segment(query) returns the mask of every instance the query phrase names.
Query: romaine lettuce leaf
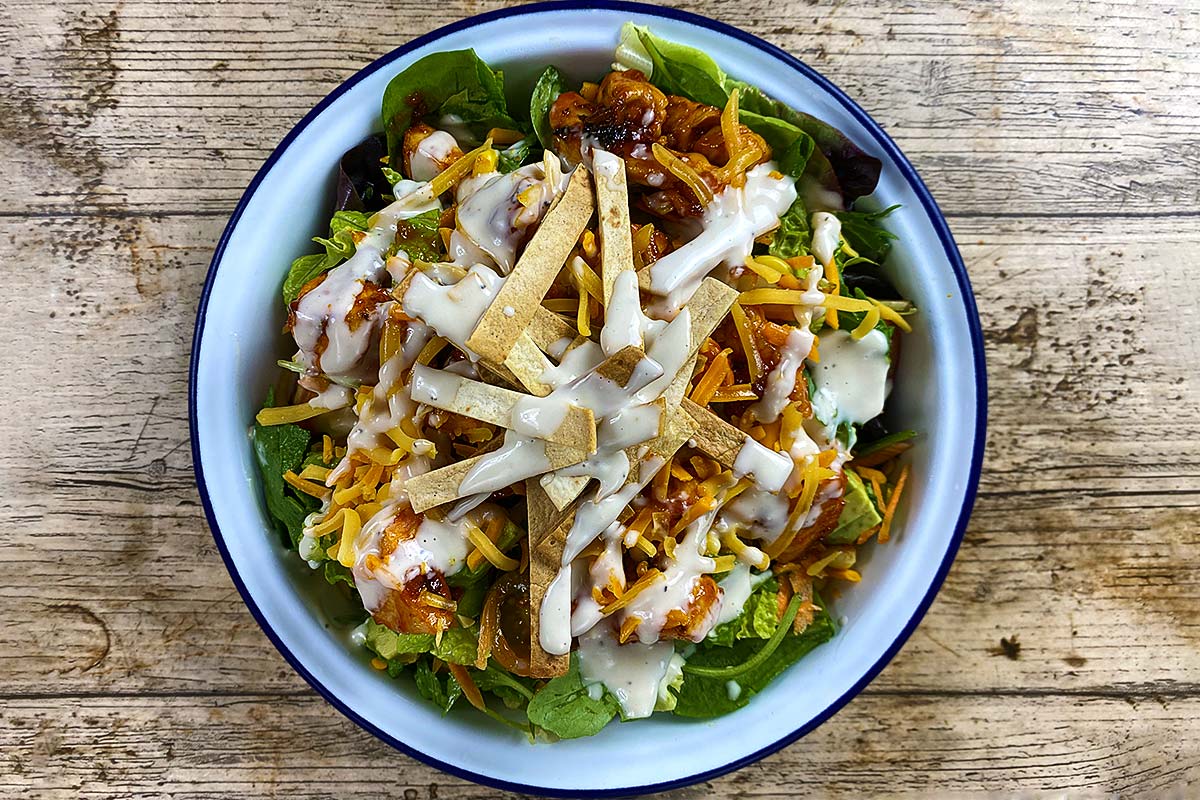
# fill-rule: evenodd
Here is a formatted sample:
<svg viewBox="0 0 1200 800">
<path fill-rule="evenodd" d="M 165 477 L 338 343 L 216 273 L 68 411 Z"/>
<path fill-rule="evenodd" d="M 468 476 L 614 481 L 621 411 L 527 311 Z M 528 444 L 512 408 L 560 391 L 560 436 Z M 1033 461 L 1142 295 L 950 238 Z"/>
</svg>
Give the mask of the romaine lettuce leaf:
<svg viewBox="0 0 1200 800">
<path fill-rule="evenodd" d="M 520 129 L 519 124 L 508 113 L 504 91 L 502 71 L 494 70 L 478 57 L 473 49 L 433 53 L 418 60 L 393 78 L 385 90 L 382 103 L 382 117 L 387 140 L 390 167 L 395 170 L 401 165 L 400 148 L 404 133 L 414 122 L 428 119 L 437 124 L 448 118 L 457 126 L 465 126 L 468 130 L 481 134 L 492 128 Z"/>
<path fill-rule="evenodd" d="M 737 692 L 730 691 L 730 681 L 686 672 L 674 713 L 685 717 L 708 718 L 728 713 L 747 704 L 751 699 L 789 666 L 820 644 L 832 638 L 835 632 L 834 622 L 818 598 L 813 598 L 822 608 L 800 635 L 788 632 L 767 660 L 753 668 L 736 676 Z M 746 638 L 728 647 L 711 645 L 705 640 L 687 660 L 688 666 L 723 667 L 746 663 L 764 647 L 764 641 L 754 638 Z"/>
<path fill-rule="evenodd" d="M 854 470 L 847 468 L 844 472 L 847 482 L 847 489 L 843 496 L 844 504 L 835 529 L 825 536 L 825 541 L 834 544 L 853 544 L 859 535 L 880 523 L 882 519 L 863 482 Z"/>
<path fill-rule="evenodd" d="M 426 659 L 421 659 L 413 670 L 413 678 L 419 694 L 442 710 L 443 715 L 448 713 L 462 693 L 461 687 L 451 674 L 445 673 L 445 679 L 434 673 Z"/>
<path fill-rule="evenodd" d="M 766 580 L 754 590 L 744 605 L 742 613 L 736 618 L 714 629 L 703 642 L 728 647 L 740 640 L 749 638 L 768 639 L 774 633 L 778 625 L 779 615 L 777 598 L 778 581 L 772 578 Z"/>
<path fill-rule="evenodd" d="M 782 217 L 769 247 L 769 253 L 785 259 L 809 254 L 812 235 L 808 212 L 802 197 L 798 196 Z"/>
<path fill-rule="evenodd" d="M 417 654 L 429 652 L 435 645 L 435 636 L 427 634 L 399 634 L 371 619 L 364 622 L 365 646 L 384 660 L 390 660 L 406 654 Z"/>
</svg>

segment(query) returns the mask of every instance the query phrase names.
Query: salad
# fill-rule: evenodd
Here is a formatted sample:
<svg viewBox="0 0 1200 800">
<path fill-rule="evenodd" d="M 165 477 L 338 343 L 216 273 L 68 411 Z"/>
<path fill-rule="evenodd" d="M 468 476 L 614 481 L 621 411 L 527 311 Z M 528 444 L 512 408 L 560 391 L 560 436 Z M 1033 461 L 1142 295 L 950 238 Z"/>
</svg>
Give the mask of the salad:
<svg viewBox="0 0 1200 800">
<path fill-rule="evenodd" d="M 252 428 L 268 512 L 291 549 L 363 609 L 351 636 L 378 669 L 405 680 L 444 711 L 463 703 L 532 737 L 567 738 L 595 734 L 614 718 L 637 719 L 659 712 L 704 719 L 741 708 L 792 663 L 836 633 L 828 604 L 841 588 L 861 580 L 855 557 L 868 541 L 887 542 L 909 470 L 897 457 L 911 445 L 912 431 L 888 431 L 883 419 L 908 315 L 915 312 L 880 271 L 895 237 L 882 224 L 891 210 L 869 205 L 881 165 L 834 128 L 726 75 L 707 55 L 626 23 L 610 72 L 578 85 L 548 65 L 519 108 L 508 104 L 503 75 L 468 50 L 430 54 L 395 76 L 382 98 L 382 130 L 342 156 L 328 234 L 315 239 L 321 251 L 295 259 L 282 285 L 290 352 Z"/>
</svg>

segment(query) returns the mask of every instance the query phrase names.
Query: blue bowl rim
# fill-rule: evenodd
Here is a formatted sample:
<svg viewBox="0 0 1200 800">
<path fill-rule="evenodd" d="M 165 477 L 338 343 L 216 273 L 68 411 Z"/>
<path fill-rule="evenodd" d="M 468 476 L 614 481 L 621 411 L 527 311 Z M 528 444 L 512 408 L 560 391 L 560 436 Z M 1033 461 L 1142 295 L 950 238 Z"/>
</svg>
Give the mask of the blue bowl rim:
<svg viewBox="0 0 1200 800">
<path fill-rule="evenodd" d="M 233 582 L 255 620 L 283 657 L 326 701 L 361 727 L 399 751 L 445 773 L 503 790 L 567 798 L 620 797 L 666 791 L 710 780 L 753 763 L 788 746 L 825 722 L 862 691 L 897 654 L 923 618 L 948 574 L 963 538 L 978 488 L 986 437 L 987 387 L 982 328 L 966 269 L 943 214 L 916 170 L 884 130 L 858 104 L 824 76 L 783 49 L 739 28 L 690 12 L 628 0 L 603 0 L 587 3 L 570 0 L 547 0 L 509 9 L 500 9 L 456 21 L 413 39 L 363 67 L 328 94 L 292 128 L 259 169 L 239 201 L 214 251 L 198 305 L 189 370 L 189 424 L 193 465 L 202 505 L 213 537 Z M 432 758 L 368 722 L 315 678 L 274 632 L 245 586 L 225 544 L 216 519 L 204 478 L 197 433 L 196 383 L 201 340 L 213 282 L 231 235 L 259 184 L 298 134 L 333 102 L 360 80 L 416 49 L 452 33 L 505 17 L 559 11 L 595 9 L 625 12 L 680 21 L 721 33 L 761 50 L 814 81 L 849 112 L 871 133 L 876 143 L 896 165 L 915 192 L 936 231 L 953 270 L 967 315 L 976 380 L 976 428 L 970 469 L 959 517 L 942 561 L 923 598 L 897 638 L 855 684 L 807 723 L 752 754 L 692 775 L 655 784 L 600 790 L 575 790 L 515 783 L 467 770 Z"/>
</svg>

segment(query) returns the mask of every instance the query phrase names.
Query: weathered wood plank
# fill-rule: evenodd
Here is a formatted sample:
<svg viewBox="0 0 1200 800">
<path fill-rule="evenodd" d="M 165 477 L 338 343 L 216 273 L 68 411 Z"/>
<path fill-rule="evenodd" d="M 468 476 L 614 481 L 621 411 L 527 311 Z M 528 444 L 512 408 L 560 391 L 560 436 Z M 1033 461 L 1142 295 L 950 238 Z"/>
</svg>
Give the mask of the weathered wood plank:
<svg viewBox="0 0 1200 800">
<path fill-rule="evenodd" d="M 805 59 L 856 97 L 895 136 L 950 213 L 1200 213 L 1200 186 L 1193 180 L 1200 148 L 1200 87 L 1192 53 L 1200 42 L 1200 22 L 1183 7 L 1139 3 L 919 2 L 880 11 L 865 0 L 822 6 L 779 4 L 755 7 L 724 0 L 680 5 L 749 28 Z M 0 157 L 9 189 L 0 200 L 0 213 L 21 214 L 30 209 L 96 208 L 162 212 L 224 211 L 230 208 L 268 152 L 310 107 L 358 68 L 422 32 L 470 14 L 506 4 L 457 0 L 432 6 L 408 0 L 385 8 L 360 0 L 345 0 L 334 5 L 295 7 L 259 2 L 189 4 L 165 14 L 156 2 L 8 4 L 0 12 Z"/>
<path fill-rule="evenodd" d="M 811 735 L 776 755 L 728 776 L 666 795 L 673 798 L 744 797 L 783 800 L 818 786 L 826 798 L 929 797 L 931 785 L 943 797 L 1045 796 L 1157 796 L 1200 784 L 1200 701 L 1195 698 L 1155 698 L 964 696 L 938 697 L 866 693 Z M 182 800 L 268 795 L 337 798 L 395 797 L 466 800 L 521 797 L 457 780 L 401 755 L 364 733 L 317 697 L 234 696 L 7 702 L 0 718 L 0 793 L 18 795 L 32 788 L 39 798 L 131 798 L 170 797 Z"/>
<path fill-rule="evenodd" d="M 972 271 L 984 319 L 993 383 L 989 464 L 967 543 L 934 610 L 881 682 L 890 688 L 972 690 L 982 686 L 1156 691 L 1200 685 L 1195 609 L 1200 603 L 1198 392 L 1191 365 L 1197 334 L 1197 279 L 1181 268 L 1200 236 L 1167 220 L 1143 220 L 1130 227 L 1084 218 L 1040 221 L 962 219 L 955 226 Z M 0 431 L 12 445 L 0 457 L 0 513 L 12 520 L 9 556 L 0 562 L 0 676 L 9 694 L 100 693 L 119 691 L 292 691 L 303 685 L 272 650 L 239 602 L 203 523 L 190 472 L 185 405 L 187 352 L 200 277 L 223 220 L 212 218 L 0 220 L 0 241 L 16 242 L 28 256 L 10 261 L 0 317 L 13 321 L 0 369 L 21 379 L 2 384 Z M 29 354 L 55 361 L 53 395 L 39 388 L 49 380 L 30 368 Z M 999 639 L 1016 633 L 1023 645 L 1018 662 L 999 656 Z"/>
</svg>

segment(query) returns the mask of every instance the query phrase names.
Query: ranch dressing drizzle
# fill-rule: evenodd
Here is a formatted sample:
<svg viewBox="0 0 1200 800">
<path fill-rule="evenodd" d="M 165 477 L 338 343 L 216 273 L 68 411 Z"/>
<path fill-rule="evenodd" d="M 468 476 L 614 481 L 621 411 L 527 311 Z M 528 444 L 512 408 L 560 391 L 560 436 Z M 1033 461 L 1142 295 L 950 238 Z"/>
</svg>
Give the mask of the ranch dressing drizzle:
<svg viewBox="0 0 1200 800">
<path fill-rule="evenodd" d="M 493 173 L 486 176 L 477 176 L 470 195 L 460 200 L 456 214 L 457 228 L 477 247 L 490 255 L 502 274 L 510 272 L 515 261 L 516 250 L 529 227 L 537 223 L 556 197 L 565 190 L 566 180 L 560 169 L 546 164 L 558 164 L 557 159 L 541 164 L 530 164 L 507 174 Z"/>
<path fill-rule="evenodd" d="M 445 131 L 437 130 L 420 141 L 410 157 L 410 177 L 416 181 L 430 181 L 445 169 L 455 151 L 461 156 L 461 150 L 453 135 Z"/>
<path fill-rule="evenodd" d="M 420 319 L 461 350 L 474 357 L 466 343 L 483 314 L 499 292 L 504 280 L 487 266 L 477 264 L 457 283 L 447 286 L 438 284 L 423 273 L 416 273 L 404 295 L 403 307 L 406 314 Z"/>
<path fill-rule="evenodd" d="M 811 219 L 812 233 L 812 252 L 822 266 L 827 266 L 833 262 L 834 256 L 839 248 L 841 236 L 841 220 L 835 215 L 825 211 L 818 211 L 813 214 Z"/>
<path fill-rule="evenodd" d="M 644 332 L 647 322 L 642 310 L 636 273 L 630 269 L 617 276 L 609 304 L 605 309 L 605 322 L 601 332 L 601 345 L 605 354 L 610 356 L 630 345 L 642 345 Z"/>
<path fill-rule="evenodd" d="M 791 473 L 794 465 L 792 459 L 786 455 L 769 449 L 751 438 L 747 438 L 739 450 L 733 465 L 733 473 L 735 477 L 752 476 L 757 484 L 767 492 L 776 492 L 781 489 Z"/>
<path fill-rule="evenodd" d="M 635 630 L 640 643 L 657 642 L 671 610 L 686 608 L 690 602 L 693 588 L 703 574 L 712 572 L 717 567 L 713 559 L 702 554 L 709 531 L 717 515 L 717 509 L 713 509 L 689 525 L 683 539 L 675 548 L 675 558 L 670 560 L 662 578 L 637 595 L 621 613 L 621 621 L 632 618 L 639 621 Z M 716 614 L 710 614 L 710 619 L 697 626 L 692 641 L 699 641 L 707 634 L 716 618 Z M 719 601 L 715 608 L 719 614 Z"/>
<path fill-rule="evenodd" d="M 650 267 L 650 292 L 667 298 L 666 305 L 678 309 L 689 299 L 705 276 L 722 263 L 730 267 L 741 266 L 751 252 L 755 238 L 773 229 L 796 198 L 794 180 L 787 176 L 776 178 L 769 174 L 777 169 L 772 161 L 757 166 L 747 172 L 745 185 L 741 187 L 728 187 L 715 197 L 705 210 L 702 220 L 703 231 L 688 243 L 664 256 Z"/>
<path fill-rule="evenodd" d="M 602 684 L 618 700 L 624 720 L 651 716 L 658 698 L 660 685 L 674 656 L 674 648 L 671 642 L 648 644 L 637 642 L 620 645 L 608 626 L 599 625 L 579 636 L 579 661 L 581 678 L 585 684 Z"/>
<path fill-rule="evenodd" d="M 353 309 L 355 301 L 367 283 L 379 285 L 388 271 L 384 255 L 394 242 L 399 222 L 430 210 L 440 209 L 440 201 L 428 196 L 428 184 L 409 183 L 397 185 L 397 192 L 407 189 L 407 193 L 375 215 L 371 228 L 357 245 L 355 253 L 345 262 L 327 273 L 323 281 L 300 298 L 296 306 L 293 336 L 300 351 L 299 360 L 309 370 L 318 369 L 330 377 L 347 380 L 365 380 L 372 364 L 367 356 L 390 303 L 377 304 L 368 319 L 357 322 L 353 328 L 347 318 Z M 317 354 L 323 335 L 326 342 L 324 350 Z"/>
<path fill-rule="evenodd" d="M 822 336 L 819 362 L 809 364 L 815 388 L 813 403 L 814 412 L 821 409 L 820 420 L 832 429 L 843 423 L 862 424 L 881 413 L 890 388 L 888 377 L 890 366 L 888 339 L 881 330 L 875 329 L 856 341 L 845 330 L 836 330 Z"/>
<path fill-rule="evenodd" d="M 615 587 L 623 591 L 627 586 L 624 572 L 622 540 L 626 530 L 618 523 L 613 523 L 603 533 L 604 549 L 593 561 L 587 571 L 587 580 L 581 581 L 575 592 L 575 608 L 570 616 L 572 636 L 577 636 L 589 630 L 603 619 L 600 605 L 592 594 L 592 587 Z M 572 563 L 572 572 L 582 571 L 578 563 Z"/>
<path fill-rule="evenodd" d="M 779 354 L 779 359 L 768 375 L 762 398 L 751 407 L 751 411 L 758 420 L 769 423 L 776 420 L 790 401 L 800 367 L 811 351 L 815 338 L 810 326 L 815 309 L 821 307 L 825 296 L 817 287 L 822 271 L 813 267 L 806 275 L 801 304 L 792 309 L 798 326 L 791 329 Z"/>
</svg>

